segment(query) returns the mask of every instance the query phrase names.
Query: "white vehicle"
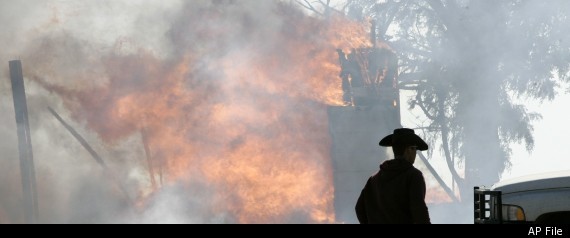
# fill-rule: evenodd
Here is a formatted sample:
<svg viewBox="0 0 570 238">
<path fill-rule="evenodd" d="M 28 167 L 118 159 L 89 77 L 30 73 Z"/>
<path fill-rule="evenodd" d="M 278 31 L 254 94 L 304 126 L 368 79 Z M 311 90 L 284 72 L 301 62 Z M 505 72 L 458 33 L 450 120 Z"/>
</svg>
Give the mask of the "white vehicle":
<svg viewBox="0 0 570 238">
<path fill-rule="evenodd" d="M 489 189 L 477 187 L 474 188 L 475 207 L 474 222 L 478 224 L 491 223 L 525 223 L 570 224 L 570 171 L 556 172 L 532 175 L 522 177 L 499 182 Z"/>
</svg>

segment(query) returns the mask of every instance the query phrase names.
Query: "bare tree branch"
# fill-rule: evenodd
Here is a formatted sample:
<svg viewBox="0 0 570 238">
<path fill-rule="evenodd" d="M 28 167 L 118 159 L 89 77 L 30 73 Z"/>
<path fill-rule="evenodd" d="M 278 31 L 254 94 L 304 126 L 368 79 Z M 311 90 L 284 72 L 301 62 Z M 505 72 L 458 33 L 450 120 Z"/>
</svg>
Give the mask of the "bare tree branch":
<svg viewBox="0 0 570 238">
<path fill-rule="evenodd" d="M 434 121 L 438 118 L 435 116 L 430 114 L 428 109 L 425 106 L 422 100 L 421 99 L 421 95 L 419 92 L 416 96 L 416 103 L 424 113 L 428 119 Z"/>
<path fill-rule="evenodd" d="M 445 123 L 447 120 L 444 113 L 443 112 L 443 100 L 440 99 L 439 114 L 439 118 L 441 126 L 443 148 L 448 168 L 452 175 L 452 178 L 455 180 L 459 187 L 462 187 L 464 179 L 460 177 L 455 168 L 455 164 L 452 155 L 450 151 L 448 134 L 449 136 L 449 129 Z"/>
<path fill-rule="evenodd" d="M 307 0 L 299 1 L 301 0 L 296 0 L 294 1 L 303 7 L 309 10 L 322 16 L 324 15 L 324 14 L 320 12 L 314 7 L 312 3 Z"/>
</svg>

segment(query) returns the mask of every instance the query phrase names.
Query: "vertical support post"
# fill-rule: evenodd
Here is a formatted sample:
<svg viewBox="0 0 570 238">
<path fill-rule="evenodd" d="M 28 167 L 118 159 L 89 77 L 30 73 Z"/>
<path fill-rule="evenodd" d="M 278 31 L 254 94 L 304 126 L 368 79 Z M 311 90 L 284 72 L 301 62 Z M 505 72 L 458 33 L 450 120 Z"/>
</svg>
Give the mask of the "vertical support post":
<svg viewBox="0 0 570 238">
<path fill-rule="evenodd" d="M 38 222 L 38 206 L 36 184 L 35 171 L 33 159 L 32 145 L 31 140 L 27 106 L 21 61 L 17 60 L 9 62 L 11 81 L 13 96 L 16 124 L 17 122 L 18 145 L 20 161 L 21 176 L 23 192 L 25 219 L 27 223 L 34 224 Z"/>
</svg>

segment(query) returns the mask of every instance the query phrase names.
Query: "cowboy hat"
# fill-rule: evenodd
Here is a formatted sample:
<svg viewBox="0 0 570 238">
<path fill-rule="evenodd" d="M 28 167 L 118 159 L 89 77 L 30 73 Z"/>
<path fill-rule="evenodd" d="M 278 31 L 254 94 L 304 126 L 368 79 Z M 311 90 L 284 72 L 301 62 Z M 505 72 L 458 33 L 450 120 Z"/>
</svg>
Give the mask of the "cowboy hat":
<svg viewBox="0 0 570 238">
<path fill-rule="evenodd" d="M 380 146 L 389 147 L 395 144 L 397 145 L 410 146 L 417 146 L 417 150 L 424 151 L 428 149 L 428 145 L 423 139 L 416 135 L 413 129 L 405 128 L 400 128 L 394 130 L 393 134 L 391 134 L 383 138 L 379 143 Z"/>
</svg>

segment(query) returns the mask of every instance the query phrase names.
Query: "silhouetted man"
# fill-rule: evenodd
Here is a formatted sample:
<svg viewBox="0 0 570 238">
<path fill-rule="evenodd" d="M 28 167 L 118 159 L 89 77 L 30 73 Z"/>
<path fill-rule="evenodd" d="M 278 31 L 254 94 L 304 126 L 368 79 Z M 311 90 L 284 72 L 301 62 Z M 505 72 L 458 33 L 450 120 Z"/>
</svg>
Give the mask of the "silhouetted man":
<svg viewBox="0 0 570 238">
<path fill-rule="evenodd" d="M 416 135 L 412 129 L 404 128 L 394 130 L 393 134 L 384 137 L 379 143 L 379 146 L 392 147 L 395 159 L 386 161 L 380 165 L 380 170 L 374 175 L 369 178 L 359 197 L 355 208 L 358 220 L 362 224 L 368 224 L 377 223 L 390 224 L 417 223 L 430 224 L 428 209 L 425 202 L 426 187 L 423 175 L 420 171 L 413 166 L 416 155 L 416 150 L 427 150 L 428 146 L 423 139 Z"/>
</svg>

